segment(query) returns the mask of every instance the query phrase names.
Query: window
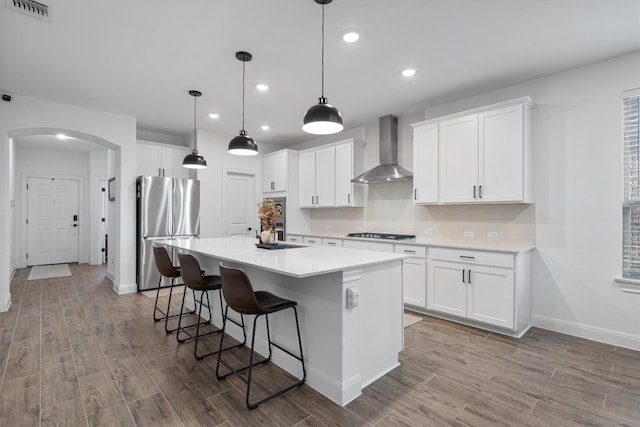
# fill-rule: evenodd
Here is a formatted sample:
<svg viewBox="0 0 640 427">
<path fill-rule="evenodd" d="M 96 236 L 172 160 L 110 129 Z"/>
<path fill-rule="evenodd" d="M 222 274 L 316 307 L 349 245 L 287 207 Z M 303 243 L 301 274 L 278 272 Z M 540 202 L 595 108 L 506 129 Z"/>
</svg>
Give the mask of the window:
<svg viewBox="0 0 640 427">
<path fill-rule="evenodd" d="M 640 89 L 623 93 L 623 142 L 624 176 L 623 226 L 623 278 L 640 280 L 640 129 L 639 125 L 640 113 Z"/>
</svg>

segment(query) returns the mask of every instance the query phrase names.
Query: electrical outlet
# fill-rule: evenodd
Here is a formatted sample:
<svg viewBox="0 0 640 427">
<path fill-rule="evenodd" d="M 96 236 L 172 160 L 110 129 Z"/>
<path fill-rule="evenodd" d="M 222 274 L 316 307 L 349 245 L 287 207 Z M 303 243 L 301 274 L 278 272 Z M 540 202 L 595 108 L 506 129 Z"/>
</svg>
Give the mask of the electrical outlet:
<svg viewBox="0 0 640 427">
<path fill-rule="evenodd" d="M 472 231 L 464 231 L 464 237 L 469 238 L 473 238 L 474 236 L 474 232 Z"/>
<path fill-rule="evenodd" d="M 493 232 L 489 231 L 491 232 L 487 232 L 487 237 L 490 238 L 499 238 L 499 233 L 497 232 Z"/>
<path fill-rule="evenodd" d="M 353 308 L 358 306 L 359 300 L 359 295 L 358 288 L 356 287 L 349 287 L 351 288 L 347 288 L 347 297 L 346 308 Z"/>
<path fill-rule="evenodd" d="M 424 234 L 427 235 L 433 235 L 433 229 L 431 228 L 425 228 L 424 230 Z"/>
</svg>

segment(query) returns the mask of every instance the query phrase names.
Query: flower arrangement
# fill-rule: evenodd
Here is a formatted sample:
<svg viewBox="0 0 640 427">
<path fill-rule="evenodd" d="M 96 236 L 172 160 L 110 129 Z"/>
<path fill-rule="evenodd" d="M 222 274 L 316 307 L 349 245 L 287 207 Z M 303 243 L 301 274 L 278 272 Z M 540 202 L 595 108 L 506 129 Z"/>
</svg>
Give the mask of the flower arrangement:
<svg viewBox="0 0 640 427">
<path fill-rule="evenodd" d="M 280 209 L 277 207 L 272 199 L 266 199 L 261 203 L 260 203 L 258 212 L 261 223 L 263 230 L 274 230 L 275 228 L 277 218 L 280 214 Z"/>
</svg>

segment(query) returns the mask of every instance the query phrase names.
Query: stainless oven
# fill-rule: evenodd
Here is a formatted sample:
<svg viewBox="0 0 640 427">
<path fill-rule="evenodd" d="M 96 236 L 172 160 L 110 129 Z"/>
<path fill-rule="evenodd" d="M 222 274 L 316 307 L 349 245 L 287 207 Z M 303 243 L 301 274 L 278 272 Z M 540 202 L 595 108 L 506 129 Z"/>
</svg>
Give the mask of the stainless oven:
<svg viewBox="0 0 640 427">
<path fill-rule="evenodd" d="M 286 197 L 279 197 L 277 198 L 271 198 L 274 202 L 275 206 L 279 208 L 280 212 L 280 216 L 278 216 L 276 220 L 276 224 L 275 228 L 277 233 L 277 237 L 278 241 L 286 241 Z"/>
</svg>

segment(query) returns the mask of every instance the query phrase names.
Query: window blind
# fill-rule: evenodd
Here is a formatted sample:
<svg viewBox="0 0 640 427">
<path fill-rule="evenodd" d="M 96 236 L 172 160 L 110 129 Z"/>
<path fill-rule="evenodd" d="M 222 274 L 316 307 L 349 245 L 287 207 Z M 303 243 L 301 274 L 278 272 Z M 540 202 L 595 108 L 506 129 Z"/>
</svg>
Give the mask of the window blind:
<svg viewBox="0 0 640 427">
<path fill-rule="evenodd" d="M 640 125 L 640 96 L 635 92 L 623 95 L 623 133 L 624 179 L 623 226 L 623 276 L 629 278 L 640 278 Z"/>
</svg>

